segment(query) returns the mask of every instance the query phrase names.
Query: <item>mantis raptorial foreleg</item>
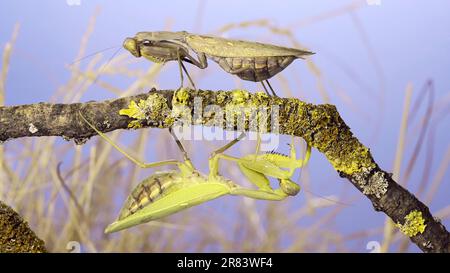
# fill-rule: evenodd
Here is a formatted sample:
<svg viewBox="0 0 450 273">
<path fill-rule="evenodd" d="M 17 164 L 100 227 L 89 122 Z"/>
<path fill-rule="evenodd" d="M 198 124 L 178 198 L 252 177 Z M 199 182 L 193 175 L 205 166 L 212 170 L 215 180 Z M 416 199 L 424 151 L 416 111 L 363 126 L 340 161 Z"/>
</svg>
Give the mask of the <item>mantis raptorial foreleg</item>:
<svg viewBox="0 0 450 273">
<path fill-rule="evenodd" d="M 290 145 L 290 157 L 278 154 L 265 154 L 261 155 L 255 154 L 239 158 L 224 154 L 225 151 L 244 137 L 242 133 L 240 136 L 231 142 L 214 152 L 210 159 L 210 176 L 218 176 L 219 159 L 223 159 L 236 162 L 242 172 L 252 183 L 258 187 L 258 190 L 239 188 L 231 190 L 231 194 L 236 195 L 242 195 L 253 198 L 268 200 L 281 200 L 288 196 L 297 194 L 300 188 L 297 184 L 290 180 L 296 168 L 300 168 L 309 160 L 311 149 L 309 145 L 304 159 L 296 159 L 296 155 L 294 143 Z M 280 188 L 275 190 L 271 188 L 269 180 L 266 175 L 269 175 L 278 179 L 280 183 Z M 288 171 L 283 170 L 280 168 L 287 168 Z M 256 148 L 259 149 L 259 140 Z"/>
<path fill-rule="evenodd" d="M 203 54 L 197 54 L 199 60 L 198 61 L 187 52 L 182 53 L 181 55 L 180 50 L 184 50 L 180 48 L 177 51 L 177 56 L 180 72 L 181 84 L 180 88 L 184 87 L 183 86 L 183 71 L 185 72 L 190 82 L 194 89 L 196 89 L 195 85 L 191 77 L 183 63 L 183 61 L 185 61 L 194 65 L 202 69 L 206 68 L 207 64 L 206 55 L 202 53 Z M 181 57 L 182 54 L 185 57 Z"/>
<path fill-rule="evenodd" d="M 287 195 L 279 199 L 279 195 L 274 196 L 273 191 L 270 187 L 268 179 L 262 174 L 254 172 L 256 173 L 251 178 L 251 182 L 258 186 L 258 188 L 264 191 L 240 188 L 233 189 L 230 194 L 237 195 L 241 195 L 253 198 L 269 200 L 280 200 L 287 196 Z M 214 177 L 218 176 L 219 164 L 219 159 L 227 159 L 227 160 L 239 162 L 239 158 L 237 158 L 223 154 L 226 150 L 230 148 L 238 142 L 244 137 L 245 137 L 245 133 L 241 133 L 238 137 L 220 148 L 214 151 L 211 155 L 209 160 L 210 174 L 210 179 L 214 179 Z M 243 171 L 244 175 L 247 177 L 249 177 L 247 172 Z"/>
<path fill-rule="evenodd" d="M 203 53 L 199 53 L 197 54 L 198 60 L 197 60 L 189 54 L 185 54 L 185 58 L 183 58 L 183 60 L 196 66 L 200 68 L 200 69 L 204 69 L 207 68 L 208 65 L 206 55 Z"/>
<path fill-rule="evenodd" d="M 243 168 L 240 162 L 240 158 L 234 157 L 220 153 L 215 156 L 218 159 L 224 159 L 237 162 L 240 168 L 243 173 L 249 180 L 251 182 L 259 188 L 257 190 L 253 189 L 243 188 L 239 187 L 231 190 L 230 195 L 239 195 L 247 197 L 256 199 L 277 201 L 282 200 L 288 196 L 281 188 L 274 190 L 270 187 L 270 182 L 264 174 L 257 172 L 247 168 Z M 218 165 L 218 160 L 217 159 L 216 164 Z"/>
</svg>

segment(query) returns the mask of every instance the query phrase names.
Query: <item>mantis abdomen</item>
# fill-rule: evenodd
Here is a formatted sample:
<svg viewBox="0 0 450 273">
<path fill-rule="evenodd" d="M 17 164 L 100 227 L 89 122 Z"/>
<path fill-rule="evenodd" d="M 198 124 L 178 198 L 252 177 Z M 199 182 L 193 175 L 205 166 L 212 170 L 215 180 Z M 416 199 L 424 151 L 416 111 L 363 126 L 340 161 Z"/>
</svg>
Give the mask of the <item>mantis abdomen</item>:
<svg viewBox="0 0 450 273">
<path fill-rule="evenodd" d="M 220 65 L 220 67 L 230 74 L 234 74 L 244 80 L 252 81 L 257 82 L 263 81 L 268 79 L 280 72 L 284 69 L 297 58 L 293 56 L 283 56 L 243 57 L 223 57 L 207 55 L 207 57 L 213 60 Z"/>
<path fill-rule="evenodd" d="M 153 202 L 157 200 L 166 193 L 166 190 L 171 186 L 175 184 L 177 180 L 181 180 L 181 173 L 173 171 L 166 172 L 160 172 L 153 175 L 147 178 L 137 185 L 128 197 L 122 209 L 119 214 L 118 221 L 128 216 L 133 214 L 144 207 Z"/>
<path fill-rule="evenodd" d="M 208 178 L 196 171 L 188 174 L 177 171 L 166 171 L 162 172 L 158 172 L 145 179 L 137 185 L 128 197 L 119 214 L 118 220 L 121 220 L 137 212 L 168 195 L 173 193 L 184 186 L 184 184 L 191 185 L 195 185 L 208 182 Z M 222 183 L 226 185 L 222 180 L 218 179 L 218 184 Z"/>
</svg>

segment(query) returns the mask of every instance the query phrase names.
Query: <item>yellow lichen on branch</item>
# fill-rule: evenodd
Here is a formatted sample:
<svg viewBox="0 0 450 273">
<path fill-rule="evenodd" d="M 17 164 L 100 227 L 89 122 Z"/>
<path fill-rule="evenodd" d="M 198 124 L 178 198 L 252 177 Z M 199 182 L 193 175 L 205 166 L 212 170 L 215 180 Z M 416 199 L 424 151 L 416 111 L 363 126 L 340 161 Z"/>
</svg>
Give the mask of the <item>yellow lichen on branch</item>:
<svg viewBox="0 0 450 273">
<path fill-rule="evenodd" d="M 422 216 L 422 212 L 416 210 L 412 210 L 406 217 L 405 215 L 405 220 L 404 224 L 397 223 L 396 225 L 400 230 L 402 232 L 406 235 L 410 237 L 412 237 L 418 234 L 418 233 L 422 233 L 424 232 L 427 225 L 424 225 L 425 221 Z"/>
<path fill-rule="evenodd" d="M 128 124 L 128 128 L 138 129 L 142 127 L 142 122 L 146 120 L 149 121 L 158 120 L 159 115 L 165 115 L 169 112 L 169 108 L 167 104 L 167 99 L 159 94 L 150 94 L 145 101 L 141 99 L 137 104 L 134 100 L 130 101 L 128 108 L 120 109 L 119 114 L 127 116 L 137 120 L 133 120 Z"/>
<path fill-rule="evenodd" d="M 77 144 L 98 133 L 79 119 L 80 112 L 90 117 L 94 124 L 98 124 L 103 132 L 126 128 L 133 119 L 138 121 L 142 127 L 168 128 L 183 120 L 174 114 L 173 107 L 178 106 L 184 107 L 187 113 L 194 116 L 188 124 L 214 126 L 233 131 L 249 131 L 256 132 L 249 119 L 247 113 L 251 113 L 251 121 L 259 120 L 245 107 L 272 108 L 278 110 L 275 117 L 279 120 L 279 128 L 268 127 L 270 133 L 289 135 L 303 138 L 307 143 L 323 154 L 342 177 L 346 178 L 371 201 L 375 210 L 383 212 L 398 223 L 398 227 L 421 249 L 426 252 L 450 252 L 450 236 L 444 225 L 433 216 L 425 204 L 391 178 L 391 174 L 381 169 L 375 162 L 368 148 L 356 138 L 340 116 L 336 107 L 329 104 L 316 105 L 293 98 L 270 97 L 263 93 L 249 93 L 243 90 L 220 91 L 204 90 L 160 90 L 152 89 L 150 92 L 108 101 L 70 104 L 39 104 L 4 107 L 0 107 L 0 116 L 7 117 L 0 120 L 0 142 L 22 137 L 53 136 L 61 136 L 67 139 L 74 139 Z M 224 115 L 228 107 L 239 110 L 240 115 L 245 117 L 241 127 L 237 123 L 211 122 L 216 118 Z M 30 124 L 34 124 L 39 119 L 38 131 L 30 130 Z M 413 211 L 405 217 L 405 211 Z M 127 116 L 118 115 L 119 111 Z"/>
<path fill-rule="evenodd" d="M 271 97 L 263 92 L 250 93 L 245 90 L 236 89 L 230 92 L 216 91 L 213 101 L 227 113 L 236 115 L 244 113 L 247 122 L 252 118 L 262 118 L 258 112 L 256 117 L 251 116 L 256 108 L 276 106 L 285 108 L 283 112 L 292 114 L 280 118 L 284 121 L 283 130 L 285 134 L 296 135 L 300 131 L 306 141 L 311 145 L 324 153 L 332 165 L 337 171 L 351 175 L 374 169 L 376 165 L 371 157 L 369 149 L 360 143 L 351 133 L 345 125 L 342 120 L 335 120 L 339 116 L 335 107 L 331 105 L 325 105 L 321 107 L 317 107 L 294 98 L 285 99 L 276 97 Z M 180 88 L 174 92 L 171 103 L 171 110 L 167 100 L 161 95 L 156 93 L 150 94 L 146 100 L 140 100 L 138 104 L 132 100 L 128 108 L 120 110 L 120 114 L 136 119 L 129 124 L 129 128 L 139 128 L 144 120 L 163 120 L 165 127 L 172 125 L 181 116 L 190 116 L 195 96 L 202 99 L 206 96 L 211 96 L 208 92 L 192 90 L 185 88 Z M 208 124 L 208 117 L 203 117 L 203 120 L 195 121 L 196 124 Z M 261 129 L 272 130 L 269 126 Z"/>
<path fill-rule="evenodd" d="M 288 103 L 284 103 L 282 107 L 287 108 L 284 112 L 291 114 L 282 118 L 288 122 L 285 126 L 285 131 L 292 134 L 301 133 L 310 144 L 324 154 L 335 169 L 340 172 L 351 175 L 373 169 L 376 165 L 371 156 L 369 149 L 362 144 L 356 139 L 340 117 L 338 112 L 335 106 L 327 104 L 319 107 L 306 103 L 294 98 L 288 98 Z"/>
</svg>

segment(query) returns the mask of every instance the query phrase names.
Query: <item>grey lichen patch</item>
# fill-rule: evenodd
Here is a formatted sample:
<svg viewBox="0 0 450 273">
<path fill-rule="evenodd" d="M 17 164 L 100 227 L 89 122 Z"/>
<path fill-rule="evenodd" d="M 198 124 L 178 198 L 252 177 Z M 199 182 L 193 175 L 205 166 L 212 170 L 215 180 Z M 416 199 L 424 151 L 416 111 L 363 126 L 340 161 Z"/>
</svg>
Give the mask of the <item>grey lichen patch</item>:
<svg viewBox="0 0 450 273">
<path fill-rule="evenodd" d="M 170 109 L 168 105 L 167 99 L 163 96 L 159 94 L 150 94 L 146 101 L 146 114 L 145 118 L 149 123 L 156 122 L 163 119 L 163 123 L 159 123 L 157 127 L 163 128 L 165 124 L 171 124 L 172 120 L 170 120 Z"/>
<path fill-rule="evenodd" d="M 373 195 L 379 199 L 387 192 L 388 185 L 389 185 L 387 177 L 385 177 L 385 173 L 381 172 L 377 172 L 371 175 L 371 169 L 366 168 L 362 168 L 361 172 L 353 174 L 353 179 L 358 185 L 362 190 L 363 194 L 368 195 Z"/>
<path fill-rule="evenodd" d="M 38 128 L 32 123 L 29 124 L 29 129 L 28 129 L 30 133 L 34 134 L 38 132 Z"/>
<path fill-rule="evenodd" d="M 111 122 L 110 124 L 109 120 L 104 120 L 103 123 L 105 129 L 109 129 L 111 126 Z"/>
<path fill-rule="evenodd" d="M 37 237 L 35 233 L 28 227 L 28 225 L 17 213 L 4 203 L 0 202 L 0 253 L 6 253 L 4 252 L 15 253 L 24 252 L 31 253 L 29 252 L 36 253 L 47 252 L 43 241 Z"/>
<path fill-rule="evenodd" d="M 423 242 L 422 245 L 424 248 L 431 250 L 434 248 L 432 243 L 430 242 L 432 241 L 425 241 L 427 242 Z"/>
<path fill-rule="evenodd" d="M 363 194 L 370 194 L 376 196 L 377 198 L 381 198 L 387 191 L 388 185 L 388 181 L 385 176 L 386 175 L 382 172 L 377 172 L 369 178 L 368 182 L 363 188 Z"/>
</svg>

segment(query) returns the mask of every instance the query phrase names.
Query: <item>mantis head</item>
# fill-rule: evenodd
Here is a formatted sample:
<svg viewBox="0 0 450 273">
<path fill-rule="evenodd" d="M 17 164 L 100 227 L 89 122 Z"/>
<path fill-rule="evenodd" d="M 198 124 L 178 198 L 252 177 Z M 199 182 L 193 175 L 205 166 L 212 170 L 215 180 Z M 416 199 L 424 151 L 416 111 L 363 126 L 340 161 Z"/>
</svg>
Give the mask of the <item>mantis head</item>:
<svg viewBox="0 0 450 273">
<path fill-rule="evenodd" d="M 184 32 L 139 32 L 133 37 L 126 38 L 123 43 L 123 47 L 127 50 L 134 56 L 138 58 L 142 56 L 151 61 L 157 63 L 165 63 L 165 62 L 178 59 L 178 54 L 184 55 L 183 54 L 185 46 L 183 46 L 182 38 Z"/>
<path fill-rule="evenodd" d="M 285 193 L 289 196 L 293 196 L 297 195 L 300 191 L 300 186 L 294 182 L 289 179 L 279 179 L 279 184 L 283 192 Z"/>
</svg>

